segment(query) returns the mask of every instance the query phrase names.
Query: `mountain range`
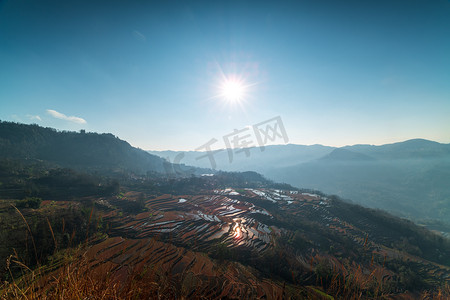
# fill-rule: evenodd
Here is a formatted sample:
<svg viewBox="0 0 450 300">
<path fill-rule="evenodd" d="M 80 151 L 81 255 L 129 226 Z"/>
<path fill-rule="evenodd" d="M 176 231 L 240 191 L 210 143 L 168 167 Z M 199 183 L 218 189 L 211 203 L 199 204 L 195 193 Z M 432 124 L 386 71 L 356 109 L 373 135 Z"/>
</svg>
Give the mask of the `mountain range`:
<svg viewBox="0 0 450 300">
<path fill-rule="evenodd" d="M 250 155 L 246 156 L 244 151 L 232 151 L 232 161 L 226 149 L 213 155 L 218 169 L 229 171 L 237 171 L 250 170 L 258 172 L 273 180 L 290 184 L 294 186 L 315 190 L 320 190 L 329 194 L 334 194 L 366 206 L 387 210 L 400 216 L 420 220 L 432 219 L 450 223 L 450 152 L 450 144 L 444 144 L 422 139 L 415 139 L 402 142 L 377 146 L 371 145 L 361 145 L 347 146 L 339 148 L 319 145 L 278 145 L 268 146 L 262 151 L 258 148 L 248 148 Z M 182 162 L 190 165 L 207 167 L 209 163 L 208 159 L 197 159 L 205 153 L 192 151 L 183 152 Z M 181 152 L 171 151 L 151 151 L 149 152 L 173 162 Z"/>
</svg>

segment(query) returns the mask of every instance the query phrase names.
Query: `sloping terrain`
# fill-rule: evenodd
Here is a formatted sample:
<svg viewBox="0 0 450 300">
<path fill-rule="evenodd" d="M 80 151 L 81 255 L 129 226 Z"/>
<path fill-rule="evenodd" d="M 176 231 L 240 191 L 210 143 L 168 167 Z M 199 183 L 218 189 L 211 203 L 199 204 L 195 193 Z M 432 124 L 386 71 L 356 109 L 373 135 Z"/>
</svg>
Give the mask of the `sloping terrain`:
<svg viewBox="0 0 450 300">
<path fill-rule="evenodd" d="M 250 148 L 248 157 L 241 153 L 234 153 L 231 163 L 227 151 L 218 152 L 214 156 L 218 169 L 230 171 L 239 171 L 250 170 L 259 172 L 268 178 L 278 182 L 285 182 L 297 187 L 319 190 L 329 194 L 334 194 L 366 206 L 390 211 L 397 215 L 415 220 L 437 220 L 450 223 L 450 186 L 446 183 L 450 182 L 450 145 L 419 139 L 379 146 L 367 145 L 357 145 L 338 148 L 316 145 L 309 146 L 295 145 L 287 145 L 267 146 L 263 153 L 258 147 Z M 177 155 L 185 154 L 180 161 L 195 166 L 208 166 L 208 159 L 197 159 L 202 156 L 202 152 L 176 152 L 166 151 L 152 153 L 175 161 Z M 441 225 L 442 231 L 449 233 Z"/>
</svg>

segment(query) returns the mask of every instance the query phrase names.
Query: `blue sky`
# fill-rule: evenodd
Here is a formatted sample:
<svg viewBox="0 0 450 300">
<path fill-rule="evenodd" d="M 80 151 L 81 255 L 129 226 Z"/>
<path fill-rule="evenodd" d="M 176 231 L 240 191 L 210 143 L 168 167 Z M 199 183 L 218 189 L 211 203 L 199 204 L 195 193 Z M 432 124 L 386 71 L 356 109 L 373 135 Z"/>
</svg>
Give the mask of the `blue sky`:
<svg viewBox="0 0 450 300">
<path fill-rule="evenodd" d="M 425 138 L 450 144 L 450 1 L 202 1 L 37 1 L 11 0 L 0 2 L 0 119 L 28 123 L 34 123 L 59 129 L 110 132 L 143 149 L 192 150 L 215 138 L 219 148 L 222 137 L 232 132 L 277 116 L 282 118 L 290 143 L 340 146 L 359 143 L 380 144 L 415 138 Z M 240 77 L 249 86 L 242 102 L 231 104 L 218 95 L 224 77 Z"/>
</svg>

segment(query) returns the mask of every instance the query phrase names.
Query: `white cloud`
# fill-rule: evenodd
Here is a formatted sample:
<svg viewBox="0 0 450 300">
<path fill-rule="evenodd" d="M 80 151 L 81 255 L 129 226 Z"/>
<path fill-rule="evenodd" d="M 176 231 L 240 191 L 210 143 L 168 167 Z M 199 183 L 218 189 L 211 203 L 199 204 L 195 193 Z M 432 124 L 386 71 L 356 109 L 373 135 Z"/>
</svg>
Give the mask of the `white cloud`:
<svg viewBox="0 0 450 300">
<path fill-rule="evenodd" d="M 65 114 L 55 111 L 56 110 L 47 109 L 47 113 L 51 115 L 51 116 L 55 118 L 64 120 L 75 123 L 80 124 L 86 124 L 87 122 L 83 118 L 72 116 L 66 116 Z"/>
<path fill-rule="evenodd" d="M 42 121 L 41 117 L 38 115 L 27 115 L 27 117 L 31 120 L 35 120 Z"/>
</svg>

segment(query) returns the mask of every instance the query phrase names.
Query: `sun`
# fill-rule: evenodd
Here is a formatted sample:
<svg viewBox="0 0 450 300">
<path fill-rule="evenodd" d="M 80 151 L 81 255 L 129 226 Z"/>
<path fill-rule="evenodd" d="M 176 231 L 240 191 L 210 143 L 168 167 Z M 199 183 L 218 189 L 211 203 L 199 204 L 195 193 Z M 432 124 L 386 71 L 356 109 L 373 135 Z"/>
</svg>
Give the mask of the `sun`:
<svg viewBox="0 0 450 300">
<path fill-rule="evenodd" d="M 244 83 L 243 82 L 236 79 L 225 79 L 223 83 L 221 84 L 220 88 L 221 92 L 220 96 L 224 98 L 226 100 L 230 102 L 240 102 L 245 96 L 246 91 L 246 87 Z"/>
<path fill-rule="evenodd" d="M 215 91 L 213 95 L 210 99 L 221 100 L 216 102 L 223 109 L 240 110 L 246 112 L 246 108 L 251 105 L 252 99 L 252 95 L 255 91 L 255 86 L 257 83 L 248 82 L 248 77 L 243 74 L 233 73 L 225 74 L 221 69 L 220 72 L 216 78 L 213 86 Z"/>
</svg>

